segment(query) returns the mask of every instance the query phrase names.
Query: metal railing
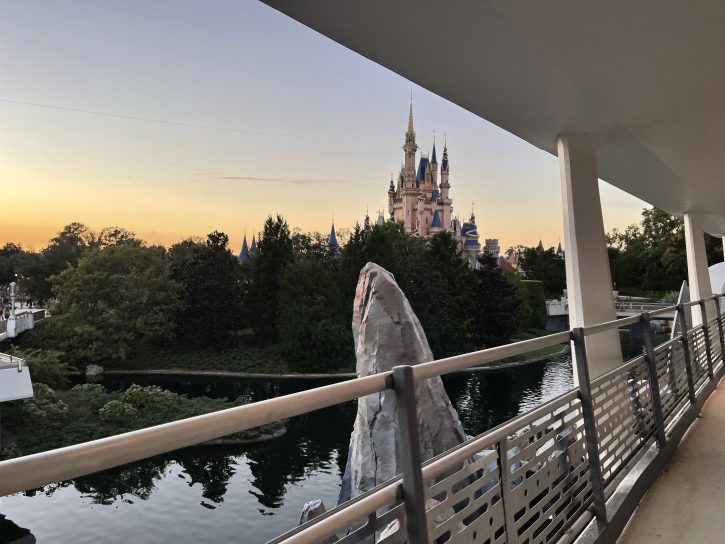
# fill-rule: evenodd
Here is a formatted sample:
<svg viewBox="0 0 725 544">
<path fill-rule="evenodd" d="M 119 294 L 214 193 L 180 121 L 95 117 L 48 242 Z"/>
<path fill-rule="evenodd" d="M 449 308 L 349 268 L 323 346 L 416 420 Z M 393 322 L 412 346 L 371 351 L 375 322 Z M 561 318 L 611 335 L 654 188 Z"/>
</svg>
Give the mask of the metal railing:
<svg viewBox="0 0 725 544">
<path fill-rule="evenodd" d="M 0 462 L 0 496 L 96 472 L 269 423 L 390 390 L 396 395 L 401 475 L 274 539 L 272 543 L 396 543 L 459 542 L 522 543 L 568 541 L 579 535 L 584 540 L 613 542 L 642 495 L 667 459 L 723 373 L 724 337 L 718 296 L 644 314 L 414 366 L 401 366 L 386 372 L 72 446 Z M 427 461 L 420 458 L 415 390 L 417 382 L 470 367 L 490 365 L 503 359 L 571 341 L 580 385 L 550 401 Z M 645 353 L 594 379 L 589 379 L 585 337 L 640 322 L 645 330 Z M 677 312 L 683 317 L 686 308 L 700 305 L 703 323 L 656 347 L 649 321 L 660 313 Z M 716 314 L 708 320 L 706 304 L 715 299 Z M 629 476 L 626 498 L 619 497 L 625 476 Z"/>
</svg>

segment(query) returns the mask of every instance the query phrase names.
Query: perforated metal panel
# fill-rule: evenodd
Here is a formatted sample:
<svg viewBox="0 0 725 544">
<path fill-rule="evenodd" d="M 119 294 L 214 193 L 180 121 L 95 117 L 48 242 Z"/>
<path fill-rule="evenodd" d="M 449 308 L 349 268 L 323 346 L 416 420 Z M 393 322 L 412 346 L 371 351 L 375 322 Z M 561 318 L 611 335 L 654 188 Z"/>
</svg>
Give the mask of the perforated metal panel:
<svg viewBox="0 0 725 544">
<path fill-rule="evenodd" d="M 706 351 L 704 331 L 702 325 L 692 329 L 689 333 L 688 339 L 690 343 L 690 349 L 694 380 L 696 389 L 700 387 L 705 381 L 707 377 L 707 355 Z"/>
<path fill-rule="evenodd" d="M 681 339 L 678 337 L 657 347 L 655 351 L 656 365 L 663 415 L 666 425 L 671 420 L 677 408 L 687 399 L 688 393 L 687 377 L 685 363 L 684 350 Z"/>
<path fill-rule="evenodd" d="M 471 543 L 543 543 L 555 541 L 571 525 L 572 520 L 591 503 L 591 484 L 580 400 L 573 391 L 548 406 L 545 414 L 533 420 L 522 417 L 511 433 L 504 438 L 490 442 L 481 441 L 481 449 L 471 458 L 464 460 L 452 473 L 434 476 L 427 483 L 429 537 L 432 542 Z"/>
<path fill-rule="evenodd" d="M 611 481 L 621 469 L 654 433 L 654 415 L 649 386 L 646 361 L 643 356 L 639 356 L 621 367 L 616 371 L 596 379 L 592 383 L 592 398 L 597 429 L 602 474 L 605 484 Z"/>
</svg>

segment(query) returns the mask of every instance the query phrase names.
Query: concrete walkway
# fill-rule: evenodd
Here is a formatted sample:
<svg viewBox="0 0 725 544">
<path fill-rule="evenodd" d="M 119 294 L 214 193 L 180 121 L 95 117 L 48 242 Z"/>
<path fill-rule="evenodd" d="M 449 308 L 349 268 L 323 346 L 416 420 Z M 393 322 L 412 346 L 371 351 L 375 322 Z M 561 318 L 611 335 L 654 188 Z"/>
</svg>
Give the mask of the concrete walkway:
<svg viewBox="0 0 725 544">
<path fill-rule="evenodd" d="M 696 421 L 676 451 L 670 464 L 659 477 L 643 499 L 619 541 L 623 544 L 655 543 L 660 544 L 678 543 L 721 544 L 725 541 L 725 383 L 723 381 L 704 406 L 700 419 Z"/>
</svg>

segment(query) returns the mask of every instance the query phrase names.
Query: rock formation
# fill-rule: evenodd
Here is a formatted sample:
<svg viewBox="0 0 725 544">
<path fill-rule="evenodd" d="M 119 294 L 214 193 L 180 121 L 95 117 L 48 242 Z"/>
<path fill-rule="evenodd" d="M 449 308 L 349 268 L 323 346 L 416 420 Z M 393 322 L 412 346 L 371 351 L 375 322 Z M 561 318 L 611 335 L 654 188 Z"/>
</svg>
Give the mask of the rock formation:
<svg viewBox="0 0 725 544">
<path fill-rule="evenodd" d="M 407 299 L 396 283 L 392 274 L 374 263 L 368 263 L 360 273 L 354 304 L 352 325 L 357 359 L 356 370 L 359 377 L 387 371 L 398 365 L 414 365 L 433 360 L 433 356 L 422 328 Z M 397 410 L 394 391 L 390 390 L 358 399 L 357 415 L 351 437 L 349 455 L 339 499 L 341 503 L 382 483 L 401 472 L 400 455 L 398 449 Z M 422 459 L 426 460 L 451 448 L 465 440 L 463 428 L 438 376 L 416 384 L 419 435 Z"/>
</svg>

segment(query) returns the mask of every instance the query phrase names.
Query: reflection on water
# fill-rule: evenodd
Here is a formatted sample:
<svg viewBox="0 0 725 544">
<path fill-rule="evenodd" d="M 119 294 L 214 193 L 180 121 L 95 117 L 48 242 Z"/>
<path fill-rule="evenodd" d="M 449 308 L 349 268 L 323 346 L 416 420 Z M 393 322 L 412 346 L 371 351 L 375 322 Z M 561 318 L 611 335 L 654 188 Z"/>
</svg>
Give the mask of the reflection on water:
<svg viewBox="0 0 725 544">
<path fill-rule="evenodd" d="M 37 490 L 0 499 L 0 511 L 20 526 L 29 528 L 40 543 L 155 542 L 191 543 L 236 541 L 254 543 L 265 542 L 297 524 L 303 503 L 314 498 L 321 498 L 329 508 L 335 504 L 347 454 L 348 442 L 355 414 L 355 403 L 349 403 L 290 419 L 285 437 L 258 446 L 210 447 L 190 448 Z M 504 371 L 457 374 L 444 377 L 445 386 L 469 435 L 478 434 L 544 402 L 572 385 L 570 362 L 565 356 L 545 362 Z M 125 388 L 131 383 L 158 384 L 177 392 L 233 399 L 241 396 L 252 402 L 330 383 L 321 381 L 289 380 L 264 381 L 259 380 L 140 378 L 110 379 L 104 383 L 108 388 Z M 0 531 L 0 543 L 12 542 L 7 531 Z"/>
</svg>

